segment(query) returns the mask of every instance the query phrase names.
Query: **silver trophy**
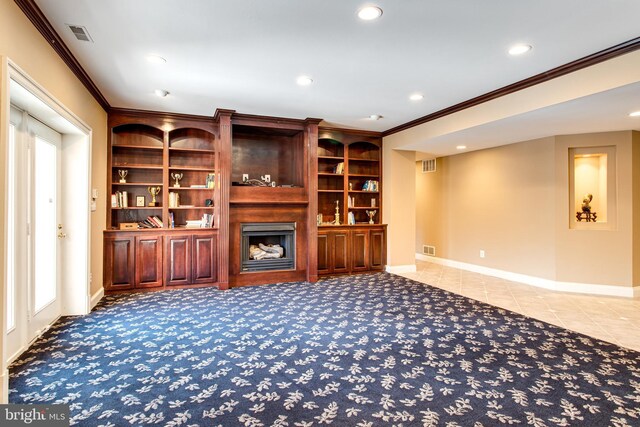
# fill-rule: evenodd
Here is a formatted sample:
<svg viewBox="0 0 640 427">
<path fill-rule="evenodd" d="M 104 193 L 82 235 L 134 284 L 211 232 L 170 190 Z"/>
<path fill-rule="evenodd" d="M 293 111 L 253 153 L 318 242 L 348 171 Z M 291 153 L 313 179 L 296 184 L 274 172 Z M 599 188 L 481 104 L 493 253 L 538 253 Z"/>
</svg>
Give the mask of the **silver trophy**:
<svg viewBox="0 0 640 427">
<path fill-rule="evenodd" d="M 369 210 L 365 211 L 369 218 L 369 224 L 374 224 L 374 220 L 373 219 L 377 212 L 378 211 L 372 210 Z"/>
<path fill-rule="evenodd" d="M 181 180 L 183 177 L 183 173 L 171 173 L 171 177 L 175 180 L 175 184 L 174 187 L 180 187 L 179 180 Z"/>
<path fill-rule="evenodd" d="M 128 170 L 118 170 L 118 174 L 120 177 L 119 183 L 126 183 L 126 177 L 128 173 Z"/>
</svg>

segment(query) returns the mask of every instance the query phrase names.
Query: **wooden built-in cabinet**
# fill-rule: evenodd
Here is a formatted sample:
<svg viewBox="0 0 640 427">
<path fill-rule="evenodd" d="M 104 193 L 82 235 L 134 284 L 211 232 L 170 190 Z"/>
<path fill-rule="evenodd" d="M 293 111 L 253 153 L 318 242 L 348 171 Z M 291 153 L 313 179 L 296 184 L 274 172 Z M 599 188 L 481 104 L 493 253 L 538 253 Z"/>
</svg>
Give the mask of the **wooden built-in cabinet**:
<svg viewBox="0 0 640 427">
<path fill-rule="evenodd" d="M 105 263 L 104 274 L 104 286 L 107 291 L 159 288 L 171 286 L 214 285 L 217 281 L 217 231 L 199 230 L 186 234 L 181 230 L 146 230 L 144 231 L 106 231 L 104 242 Z"/>
<path fill-rule="evenodd" d="M 212 118 L 206 117 L 121 110 L 112 110 L 109 116 L 108 186 L 110 190 L 107 212 L 107 226 L 104 239 L 105 252 L 104 283 L 106 290 L 157 289 L 170 286 L 216 285 L 218 278 L 218 232 L 221 220 L 220 209 L 220 173 L 217 123 Z M 151 229 L 140 226 L 151 216 L 161 222 Z M 154 205 L 150 188 L 158 191 Z M 202 227 L 186 226 L 201 221 Z"/>
<path fill-rule="evenodd" d="M 168 258 L 165 264 L 166 284 L 170 286 L 183 285 L 216 283 L 216 238 L 212 235 L 191 235 L 168 235 L 166 238 L 166 248 L 165 253 Z"/>
<path fill-rule="evenodd" d="M 386 226 L 381 224 L 381 204 L 382 139 L 380 133 L 324 128 L 319 128 L 320 119 L 301 120 L 238 114 L 232 110 L 217 110 L 213 117 L 113 109 L 109 113 L 108 187 L 107 222 L 104 234 L 104 284 L 107 291 L 151 289 L 186 286 L 216 286 L 220 288 L 287 281 L 316 281 L 319 275 L 350 273 L 383 270 L 386 263 Z M 244 223 L 279 223 L 284 221 L 295 225 L 295 256 L 293 268 L 251 271 L 241 269 L 241 230 Z M 211 221 L 196 229 L 192 225 L 204 218 Z M 339 225 L 335 224 L 336 203 L 339 210 Z M 242 181 L 245 173 L 254 185 Z M 151 222 L 155 223 L 154 228 L 141 228 Z M 152 204 L 152 188 L 157 194 Z"/>
<path fill-rule="evenodd" d="M 343 274 L 384 270 L 386 262 L 386 225 L 358 225 L 354 226 L 324 226 L 318 229 L 318 275 Z"/>
<path fill-rule="evenodd" d="M 386 263 L 386 226 L 381 225 L 382 211 L 381 153 L 382 139 L 380 133 L 320 128 L 318 141 L 317 164 L 317 178 L 318 268 L 318 275 L 340 274 L 384 270 Z M 339 209 L 339 224 L 336 224 L 336 202 Z"/>
</svg>

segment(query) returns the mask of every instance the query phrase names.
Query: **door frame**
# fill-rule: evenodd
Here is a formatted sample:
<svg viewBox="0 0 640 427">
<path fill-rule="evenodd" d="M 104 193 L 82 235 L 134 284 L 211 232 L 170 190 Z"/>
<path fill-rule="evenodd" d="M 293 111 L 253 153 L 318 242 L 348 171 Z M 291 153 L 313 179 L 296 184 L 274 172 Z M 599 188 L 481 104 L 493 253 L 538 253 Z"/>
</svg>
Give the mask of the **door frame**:
<svg viewBox="0 0 640 427">
<path fill-rule="evenodd" d="M 61 221 L 65 226 L 67 238 L 63 240 L 61 249 L 62 261 L 61 266 L 62 282 L 60 299 L 62 315 L 81 315 L 88 314 L 92 307 L 90 259 L 91 261 L 91 205 L 97 195 L 91 189 L 92 129 L 7 57 L 1 57 L 0 84 L 0 163 L 0 188 L 6 195 L 6 173 L 9 120 L 9 113 L 11 100 L 10 85 L 12 80 L 27 90 L 40 102 L 55 112 L 56 116 L 64 120 L 75 128 L 73 132 L 62 133 L 61 208 Z M 4 314 L 7 294 L 5 287 L 7 239 L 6 235 L 7 205 L 2 197 L 0 203 L 0 304 L 3 314 L 0 318 L 0 403 L 5 403 L 8 398 L 8 363 L 20 354 L 10 355 L 6 354 L 6 322 Z"/>
</svg>

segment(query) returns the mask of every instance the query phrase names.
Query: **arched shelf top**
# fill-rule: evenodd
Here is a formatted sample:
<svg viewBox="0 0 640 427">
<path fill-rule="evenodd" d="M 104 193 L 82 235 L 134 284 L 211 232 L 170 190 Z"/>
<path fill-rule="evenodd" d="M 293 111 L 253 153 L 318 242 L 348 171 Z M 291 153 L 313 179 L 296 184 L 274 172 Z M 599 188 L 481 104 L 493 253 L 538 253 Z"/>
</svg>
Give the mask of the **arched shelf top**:
<svg viewBox="0 0 640 427">
<path fill-rule="evenodd" d="M 155 148 L 162 147 L 163 145 L 164 132 L 160 129 L 144 124 L 123 124 L 112 127 L 112 146 L 116 147 L 119 146 L 127 147 L 125 146 L 148 147 Z"/>
<path fill-rule="evenodd" d="M 203 129 L 191 127 L 184 127 L 175 129 L 169 132 L 169 149 L 202 150 L 214 150 L 214 142 L 216 137 L 214 133 L 208 131 Z"/>
</svg>

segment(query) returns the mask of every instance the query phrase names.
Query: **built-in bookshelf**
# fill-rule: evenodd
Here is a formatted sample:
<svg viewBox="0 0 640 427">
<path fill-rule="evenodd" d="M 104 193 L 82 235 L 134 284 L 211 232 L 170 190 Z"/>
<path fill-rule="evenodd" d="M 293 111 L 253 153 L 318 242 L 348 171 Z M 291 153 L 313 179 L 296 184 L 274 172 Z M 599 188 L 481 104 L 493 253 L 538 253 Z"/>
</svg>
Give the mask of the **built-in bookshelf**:
<svg viewBox="0 0 640 427">
<path fill-rule="evenodd" d="M 371 224 L 370 220 L 373 219 L 373 224 L 381 224 L 381 136 L 368 132 L 349 132 L 341 130 L 320 130 L 318 142 L 318 219 L 319 225 L 337 225 L 335 221 L 336 205 L 340 211 L 339 221 L 341 225 Z"/>
<path fill-rule="evenodd" d="M 123 122 L 111 127 L 109 187 L 112 191 L 107 221 L 109 229 L 185 228 L 216 228 L 216 196 L 215 189 L 218 178 L 218 155 L 214 130 L 211 125 L 195 126 L 192 122 L 184 123 L 174 119 L 169 130 L 165 130 L 167 122 L 160 117 L 152 121 L 146 120 L 136 123 L 137 117 L 118 119 Z"/>
</svg>

